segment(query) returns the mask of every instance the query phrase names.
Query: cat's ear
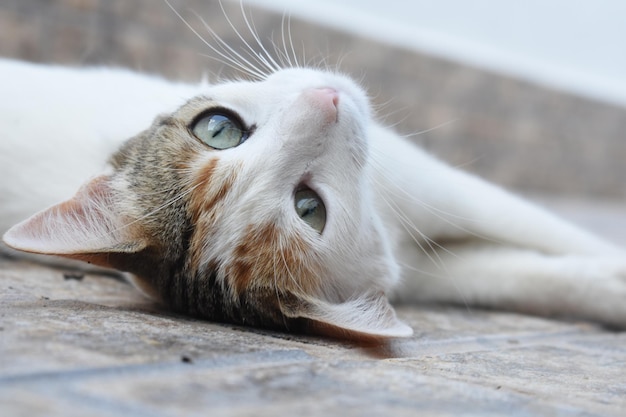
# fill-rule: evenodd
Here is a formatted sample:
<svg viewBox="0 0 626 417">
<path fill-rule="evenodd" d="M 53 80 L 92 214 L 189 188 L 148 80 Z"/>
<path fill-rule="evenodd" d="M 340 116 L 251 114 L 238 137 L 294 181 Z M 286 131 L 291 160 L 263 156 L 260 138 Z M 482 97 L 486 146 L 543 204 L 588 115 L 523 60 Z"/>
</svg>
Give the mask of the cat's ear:
<svg viewBox="0 0 626 417">
<path fill-rule="evenodd" d="M 91 180 L 82 186 L 73 198 L 36 214 L 11 228 L 3 237 L 4 242 L 14 249 L 38 254 L 57 255 L 86 261 L 105 267 L 111 267 L 108 256 L 113 253 L 134 253 L 146 248 L 146 242 L 134 232 L 137 228 L 129 227 L 129 222 L 121 208 L 110 177 L 100 176 Z"/>
<path fill-rule="evenodd" d="M 407 337 L 413 334 L 413 329 L 398 319 L 394 310 L 384 293 L 378 292 L 365 295 L 359 298 L 336 304 L 310 297 L 297 297 L 297 301 L 292 304 L 281 306 L 285 315 L 289 317 L 298 317 L 307 319 L 311 321 L 311 327 L 314 332 L 341 337 L 348 336 L 374 338 Z"/>
</svg>

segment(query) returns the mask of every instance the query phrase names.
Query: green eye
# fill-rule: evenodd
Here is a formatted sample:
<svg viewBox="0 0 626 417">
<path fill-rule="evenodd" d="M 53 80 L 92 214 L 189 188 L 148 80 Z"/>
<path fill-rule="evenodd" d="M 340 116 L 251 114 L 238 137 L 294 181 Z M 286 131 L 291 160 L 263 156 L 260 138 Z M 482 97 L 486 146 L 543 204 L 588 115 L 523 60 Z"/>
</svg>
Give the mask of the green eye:
<svg viewBox="0 0 626 417">
<path fill-rule="evenodd" d="M 209 146 L 216 149 L 226 149 L 238 146 L 247 139 L 247 131 L 243 129 L 241 123 L 235 118 L 222 113 L 215 112 L 201 117 L 193 124 L 191 129 L 194 135 L 204 143 Z"/>
<path fill-rule="evenodd" d="M 321 198 L 312 190 L 308 188 L 303 188 L 295 192 L 295 208 L 298 216 L 319 233 L 322 233 L 326 222 L 326 211 L 325 206 Z"/>
</svg>

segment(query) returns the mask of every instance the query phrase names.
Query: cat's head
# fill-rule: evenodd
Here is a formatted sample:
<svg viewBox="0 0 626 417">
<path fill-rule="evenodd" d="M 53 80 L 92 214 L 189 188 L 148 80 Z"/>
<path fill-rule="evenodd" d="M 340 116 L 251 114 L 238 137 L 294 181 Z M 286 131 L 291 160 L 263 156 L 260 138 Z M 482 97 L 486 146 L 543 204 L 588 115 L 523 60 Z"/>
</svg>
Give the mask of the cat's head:
<svg viewBox="0 0 626 417">
<path fill-rule="evenodd" d="M 8 245 L 24 251 L 60 255 L 130 272 L 137 286 L 177 310 L 214 320 L 294 330 L 340 331 L 377 336 L 406 336 L 412 329 L 398 321 L 385 295 L 397 279 L 398 271 L 384 231 L 370 195 L 368 180 L 368 128 L 371 122 L 368 101 L 362 90 L 348 78 L 327 72 L 287 68 L 259 82 L 230 82 L 210 87 L 172 114 L 159 116 L 150 128 L 128 141 L 112 157 L 107 172 L 87 182 L 71 200 L 45 210 L 11 229 L 4 238 Z"/>
</svg>

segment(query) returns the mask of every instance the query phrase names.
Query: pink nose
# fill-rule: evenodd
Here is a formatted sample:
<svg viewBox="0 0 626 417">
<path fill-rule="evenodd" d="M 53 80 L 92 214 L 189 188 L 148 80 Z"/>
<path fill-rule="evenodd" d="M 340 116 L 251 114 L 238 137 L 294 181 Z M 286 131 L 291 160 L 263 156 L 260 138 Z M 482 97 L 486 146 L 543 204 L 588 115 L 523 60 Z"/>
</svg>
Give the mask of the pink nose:
<svg viewBox="0 0 626 417">
<path fill-rule="evenodd" d="M 339 93 L 337 90 L 329 87 L 322 87 L 320 88 L 313 88 L 305 91 L 304 94 L 313 108 L 317 108 L 328 122 L 332 122 L 337 121 L 338 115 Z"/>
<path fill-rule="evenodd" d="M 323 88 L 318 88 L 314 89 L 315 93 L 319 95 L 320 99 L 325 100 L 330 100 L 332 103 L 336 108 L 339 102 L 339 93 L 335 89 L 328 87 L 321 87 Z"/>
</svg>

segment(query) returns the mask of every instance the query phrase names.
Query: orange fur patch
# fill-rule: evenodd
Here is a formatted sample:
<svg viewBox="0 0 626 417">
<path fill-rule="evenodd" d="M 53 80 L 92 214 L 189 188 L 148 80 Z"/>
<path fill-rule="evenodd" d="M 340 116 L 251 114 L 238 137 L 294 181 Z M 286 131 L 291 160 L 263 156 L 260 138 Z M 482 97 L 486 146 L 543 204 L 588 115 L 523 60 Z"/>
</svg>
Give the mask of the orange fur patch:
<svg viewBox="0 0 626 417">
<path fill-rule="evenodd" d="M 230 264 L 226 266 L 227 277 L 237 293 L 247 289 L 256 287 L 275 288 L 279 290 L 288 290 L 296 293 L 317 294 L 320 284 L 320 268 L 305 241 L 295 235 L 285 236 L 273 223 L 255 227 L 250 226 L 233 253 L 236 259 Z"/>
<path fill-rule="evenodd" d="M 203 258 L 204 245 L 213 230 L 217 218 L 216 207 L 220 201 L 224 199 L 232 187 L 236 179 L 236 171 L 231 172 L 226 176 L 222 176 L 218 179 L 215 179 L 218 165 L 218 158 L 213 158 L 195 175 L 191 186 L 193 190 L 190 195 L 189 204 L 189 208 L 193 224 L 195 229 L 190 246 L 192 266 L 194 268 L 198 268 Z"/>
</svg>

